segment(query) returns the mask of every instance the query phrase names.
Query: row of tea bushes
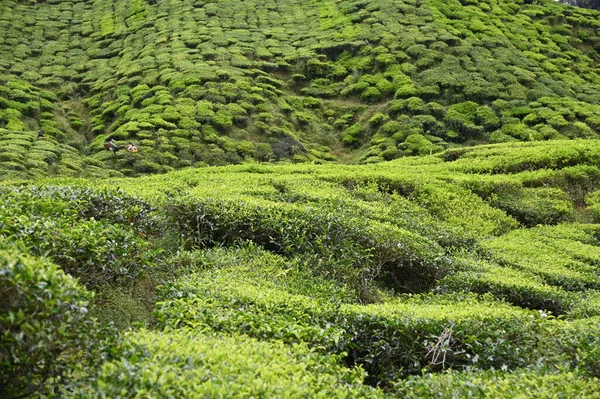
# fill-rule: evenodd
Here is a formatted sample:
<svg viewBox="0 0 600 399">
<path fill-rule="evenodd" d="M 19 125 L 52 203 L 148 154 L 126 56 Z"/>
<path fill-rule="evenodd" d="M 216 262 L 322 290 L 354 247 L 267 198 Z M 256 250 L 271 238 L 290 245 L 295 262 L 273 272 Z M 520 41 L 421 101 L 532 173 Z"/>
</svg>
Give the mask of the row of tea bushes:
<svg viewBox="0 0 600 399">
<path fill-rule="evenodd" d="M 349 369 L 339 365 L 337 356 L 318 354 L 301 344 L 289 346 L 279 342 L 264 342 L 241 335 L 217 335 L 196 330 L 180 329 L 160 332 L 143 330 L 129 333 L 118 346 L 120 357 L 103 365 L 98 374 L 96 382 L 66 395 L 70 398 L 88 398 L 207 397 L 234 398 L 246 397 L 327 398 L 381 398 L 386 396 L 381 392 L 363 384 L 364 372 L 359 368 Z"/>
<path fill-rule="evenodd" d="M 456 263 L 461 270 L 443 279 L 441 286 L 441 291 L 449 291 L 461 290 L 480 293 L 489 292 L 497 297 L 524 308 L 545 309 L 558 315 L 565 314 L 575 317 L 586 317 L 597 314 L 597 303 L 593 299 L 598 288 L 598 252 L 597 225 L 563 224 L 555 226 L 539 226 L 534 228 L 516 230 L 494 239 L 482 243 L 482 248 L 487 251 L 486 259 L 477 260 L 470 257 L 462 257 Z"/>
<path fill-rule="evenodd" d="M 311 2 L 295 0 L 197 2 L 186 0 L 177 3 L 116 0 L 98 3 L 75 0 L 31 4 L 9 0 L 0 6 L 0 128 L 16 131 L 42 130 L 59 142 L 93 154 L 94 162 L 129 176 L 164 172 L 196 165 L 222 165 L 253 161 L 326 162 L 337 159 L 371 163 L 410 155 L 428 155 L 459 144 L 597 137 L 600 118 L 598 76 L 594 66 L 598 59 L 597 13 L 548 2 L 541 4 L 513 0 L 497 4 L 484 1 L 373 1 L 368 4 L 353 0 Z M 109 158 L 102 150 L 102 142 L 110 136 L 125 143 L 135 141 L 141 152 Z M 0 169 L 24 163 L 16 158 Z M 82 164 L 59 171 L 66 174 Z"/>
<path fill-rule="evenodd" d="M 388 299 L 378 304 L 360 305 L 345 301 L 339 288 L 324 290 L 323 282 L 309 275 L 303 275 L 302 266 L 276 257 L 251 246 L 226 250 L 214 249 L 201 256 L 196 256 L 194 265 L 188 271 L 195 271 L 165 286 L 162 291 L 163 300 L 157 304 L 156 316 L 160 326 L 169 329 L 190 328 L 212 334 L 244 334 L 261 340 L 309 345 L 319 352 L 341 354 L 346 365 L 359 365 L 367 371 L 369 383 L 390 387 L 389 383 L 401 376 L 445 369 L 513 369 L 538 366 L 552 370 L 567 367 L 594 376 L 598 374 L 594 367 L 598 354 L 598 342 L 593 333 L 593 319 L 570 323 L 548 319 L 546 313 L 526 311 L 489 298 L 477 299 L 471 294 L 453 295 L 426 295 Z M 586 348 L 584 353 L 572 348 Z"/>
<path fill-rule="evenodd" d="M 555 227 L 538 227 L 527 230 L 517 230 L 484 244 L 486 248 L 490 249 L 499 263 L 505 266 L 528 272 L 539 277 L 546 283 L 563 288 L 568 291 L 579 291 L 590 288 L 599 289 L 598 270 L 598 263 L 600 259 L 600 250 L 598 246 L 597 234 L 598 226 L 594 225 L 580 227 L 578 226 L 560 225 Z"/>
<path fill-rule="evenodd" d="M 123 357 L 104 364 L 98 374 L 96 382 L 65 396 L 71 398 L 129 397 L 136 398 L 158 395 L 165 397 L 196 396 L 241 397 L 253 396 L 286 397 L 309 397 L 371 398 L 394 397 L 420 398 L 424 397 L 513 398 L 524 394 L 529 398 L 568 397 L 595 398 L 598 394 L 598 380 L 571 372 L 549 373 L 521 370 L 510 373 L 503 371 L 484 371 L 452 372 L 409 377 L 395 382 L 392 395 L 364 385 L 360 367 L 350 370 L 339 366 L 334 356 L 318 354 L 301 345 L 286 346 L 278 342 L 263 342 L 247 337 L 204 334 L 196 330 L 183 330 L 161 332 L 142 331 L 129 334 L 119 347 Z M 126 372 L 129 378 L 120 378 Z"/>
<path fill-rule="evenodd" d="M 329 276 L 349 283 L 365 291 L 379 275 L 403 290 L 417 292 L 432 286 L 435 280 L 448 271 L 450 266 L 439 246 L 421 236 L 388 224 L 373 222 L 365 218 L 357 218 L 341 209 L 275 203 L 248 198 L 218 200 L 210 198 L 173 201 L 168 207 L 168 213 L 179 230 L 192 240 L 193 244 L 203 247 L 217 245 L 231 245 L 242 240 L 249 240 L 271 251 L 288 256 L 303 256 L 311 259 L 315 273 Z"/>
<path fill-rule="evenodd" d="M 501 145 L 489 145 L 449 150 L 439 156 L 452 164 L 448 164 L 448 170 L 454 172 L 494 174 L 508 174 L 541 169 L 561 169 L 572 166 L 581 165 L 596 165 L 599 159 L 598 152 L 599 141 L 595 140 L 569 140 L 565 141 L 556 141 L 528 143 L 509 143 Z M 510 150 L 515 150 L 511 154 L 507 154 Z"/>
<path fill-rule="evenodd" d="M 512 398 L 525 397 L 533 399 L 539 399 L 555 397 L 562 398 L 576 397 L 581 398 L 594 398 L 599 395 L 597 378 L 582 377 L 576 374 L 568 372 L 547 374 L 541 374 L 525 370 L 519 370 L 513 373 L 508 373 L 501 371 L 486 371 L 458 372 L 454 371 L 441 374 L 430 374 L 420 377 L 412 377 L 399 381 L 394 385 L 398 396 L 406 398 L 441 397 L 448 398 L 453 397 L 469 399 L 498 398 Z"/>
<path fill-rule="evenodd" d="M 359 299 L 349 287 L 334 280 L 316 276 L 310 263 L 306 263 L 296 259 L 290 259 L 265 250 L 249 241 L 239 246 L 227 247 L 219 246 L 205 250 L 185 251 L 178 252 L 165 261 L 173 270 L 173 275 L 178 278 L 197 273 L 217 269 L 216 274 L 234 272 L 240 275 L 240 279 L 245 283 L 284 290 L 291 294 L 309 296 L 314 299 L 334 305 L 338 305 L 342 303 L 355 303 Z M 161 292 L 166 295 L 170 288 L 166 287 Z M 176 297 L 181 294 L 170 294 L 169 297 Z"/>
<path fill-rule="evenodd" d="M 230 249 L 235 255 L 219 250 L 220 261 L 201 265 L 200 271 L 181 278 L 163 288 L 163 301 L 157 304 L 157 319 L 161 326 L 173 328 L 188 327 L 204 331 L 223 333 L 242 333 L 264 340 L 276 340 L 291 343 L 307 343 L 320 350 L 347 355 L 345 361 L 349 364 L 360 364 L 368 371 L 372 381 L 389 381 L 396 376 L 420 372 L 424 368 L 432 370 L 445 367 L 459 367 L 469 365 L 485 368 L 505 364 L 511 367 L 527 365 L 534 353 L 525 354 L 520 348 L 535 345 L 538 321 L 536 314 L 495 302 L 478 301 L 473 296 L 427 297 L 404 298 L 367 306 L 345 303 L 331 288 L 328 295 L 319 289 L 319 280 L 306 276 L 303 283 L 298 277 L 297 265 L 284 263 L 274 264 L 271 256 L 258 252 L 239 257 L 239 250 Z M 437 346 L 436 339 L 448 339 L 447 347 Z M 314 292 L 304 288 L 315 286 Z"/>
<path fill-rule="evenodd" d="M 66 144 L 62 144 L 55 139 L 47 135 L 41 138 L 33 131 L 10 130 L 0 129 L 0 177 L 4 180 L 12 180 L 38 178 L 57 175 L 64 176 L 82 176 L 97 177 L 122 176 L 121 172 L 108 170 L 103 162 L 84 155 L 77 149 Z"/>
<path fill-rule="evenodd" d="M 580 301 L 583 307 L 586 300 L 578 301 L 577 297 L 561 288 L 545 282 L 541 277 L 530 271 L 515 269 L 484 260 L 479 260 L 468 257 L 460 257 L 457 262 L 460 266 L 460 270 L 442 279 L 438 288 L 440 292 L 458 292 L 462 291 L 482 294 L 491 293 L 498 299 L 504 300 L 519 307 L 531 309 L 541 309 L 549 311 L 555 314 L 564 314 L 568 312 Z"/>
</svg>

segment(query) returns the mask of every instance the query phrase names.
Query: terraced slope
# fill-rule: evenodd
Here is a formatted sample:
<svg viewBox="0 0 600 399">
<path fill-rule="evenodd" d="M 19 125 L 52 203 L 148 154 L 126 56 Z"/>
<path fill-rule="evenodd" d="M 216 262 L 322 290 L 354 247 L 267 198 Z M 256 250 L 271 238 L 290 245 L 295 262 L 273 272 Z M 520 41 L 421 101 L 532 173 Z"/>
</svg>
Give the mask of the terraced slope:
<svg viewBox="0 0 600 399">
<path fill-rule="evenodd" d="M 0 180 L 42 178 L 50 175 L 71 176 L 106 177 L 113 176 L 123 176 L 120 172 L 107 169 L 105 163 L 93 157 L 84 155 L 76 148 L 60 142 L 48 135 L 39 137 L 37 132 L 0 129 Z"/>
<path fill-rule="evenodd" d="M 600 126 L 599 29 L 598 12 L 563 5 L 554 1 L 434 0 L 313 1 L 309 0 L 260 1 L 140 0 L 31 2 L 10 0 L 0 4 L 0 128 L 29 135 L 40 129 L 58 143 L 72 147 L 82 158 L 90 156 L 105 167 L 129 175 L 163 172 L 192 165 L 223 165 L 251 159 L 263 160 L 379 162 L 405 155 L 428 154 L 457 145 L 494 142 L 596 137 Z M 101 148 L 108 135 L 123 144 L 134 141 L 141 150 L 136 154 L 110 154 Z M 33 168 L 17 156 L 3 169 Z M 30 174 L 41 175 L 48 167 L 41 165 Z M 14 140 L 13 145 L 26 151 L 27 146 Z"/>
</svg>

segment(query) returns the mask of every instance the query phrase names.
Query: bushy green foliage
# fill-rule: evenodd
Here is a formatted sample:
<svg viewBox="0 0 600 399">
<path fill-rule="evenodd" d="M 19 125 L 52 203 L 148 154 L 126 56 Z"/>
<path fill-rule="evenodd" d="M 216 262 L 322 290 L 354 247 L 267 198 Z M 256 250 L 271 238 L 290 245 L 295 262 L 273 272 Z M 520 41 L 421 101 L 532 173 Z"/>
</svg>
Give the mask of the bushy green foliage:
<svg viewBox="0 0 600 399">
<path fill-rule="evenodd" d="M 519 222 L 529 225 L 560 222 L 575 217 L 572 200 L 576 203 L 580 185 L 587 192 L 593 192 L 593 171 L 584 165 L 587 160 L 594 162 L 593 142 L 560 144 L 560 150 L 550 143 L 507 145 L 448 151 L 440 156 L 394 162 L 387 166 L 372 166 L 358 174 L 342 167 L 329 167 L 325 174 L 310 166 L 278 168 L 278 176 L 263 172 L 244 175 L 245 171 L 261 171 L 257 166 L 223 170 L 220 174 L 188 173 L 179 176 L 195 188 L 176 205 L 189 207 L 181 221 L 185 231 L 194 232 L 189 241 L 211 246 L 215 237 L 217 243 L 230 245 L 241 239 L 253 240 L 265 248 L 289 256 L 296 253 L 296 248 L 304 248 L 302 257 L 313 263 L 313 269 L 329 276 L 342 276 L 341 262 L 332 266 L 324 255 L 338 247 L 318 234 L 319 220 L 332 222 L 329 212 L 336 212 L 340 231 L 348 231 L 342 236 L 364 246 L 369 234 L 381 231 L 385 235 L 372 235 L 369 256 L 372 269 L 385 273 L 373 280 L 390 283 L 396 289 L 407 290 L 403 279 L 397 280 L 398 272 L 406 273 L 408 269 L 397 269 L 391 264 L 375 262 L 379 252 L 384 259 L 394 259 L 400 252 L 384 252 L 383 240 L 395 229 L 382 228 L 389 223 L 440 245 L 439 256 L 460 247 L 478 250 L 480 237 L 501 236 L 497 243 L 504 242 L 504 234 L 519 227 Z M 443 281 L 442 289 L 487 292 L 523 307 L 551 310 L 559 314 L 568 313 L 580 300 L 566 291 L 563 284 L 519 266 L 483 262 L 461 255 L 457 259 L 442 262 L 441 277 L 450 273 Z M 569 274 L 581 290 L 590 288 L 590 274 Z M 549 271 L 557 263 L 549 257 L 525 261 L 532 265 L 544 264 Z M 514 243 L 514 249 L 522 261 L 530 237 Z M 314 240 L 300 241 L 295 231 L 315 232 Z M 500 175 L 503 170 L 529 171 L 522 174 Z M 312 221 L 310 226 L 292 220 L 297 213 L 298 218 Z M 357 235 L 351 234 L 353 227 L 344 227 L 346 223 L 358 226 Z M 564 166 L 583 161 L 577 170 Z M 499 260 L 511 253 L 499 250 Z M 282 177 L 290 172 L 302 179 Z M 473 173 L 495 171 L 494 176 Z M 275 227 L 283 223 L 291 228 L 283 229 Z M 192 204 L 203 205 L 196 213 Z M 199 219 L 200 230 L 191 226 Z M 228 201 L 214 201 L 215 195 Z M 539 184 L 552 187 L 536 188 Z M 237 181 L 234 187 L 228 181 Z M 363 219 L 376 220 L 378 224 Z"/>
<path fill-rule="evenodd" d="M 472 296 L 428 296 L 399 299 L 382 304 L 364 306 L 345 303 L 348 299 L 340 290 L 303 272 L 295 265 L 254 249 L 218 250 L 196 257 L 197 262 L 191 266 L 197 273 L 180 279 L 164 289 L 165 300 L 157 305 L 157 313 L 160 323 L 172 327 L 186 327 L 218 333 L 242 333 L 260 339 L 309 344 L 319 350 L 347 354 L 346 363 L 362 365 L 369 373 L 371 383 L 389 381 L 397 376 L 449 367 L 512 368 L 528 364 L 539 357 L 561 358 L 569 349 L 556 353 L 556 342 L 570 342 L 577 346 L 586 339 L 582 336 L 572 337 L 561 332 L 563 326 L 544 323 L 545 314 L 530 313 L 489 301 L 478 301 Z M 536 344 L 537 339 L 544 341 L 542 352 L 522 349 Z M 544 325 L 551 335 L 545 336 Z M 582 328 L 572 330 L 584 333 Z"/>
<path fill-rule="evenodd" d="M 557 170 L 578 165 L 593 165 L 597 160 L 596 149 L 597 141 L 574 140 L 576 141 L 562 141 L 533 143 L 525 145 L 521 143 L 509 143 L 497 146 L 482 146 L 445 153 L 449 160 L 455 161 L 449 168 L 453 171 L 460 171 L 468 173 L 490 173 L 494 174 L 507 173 L 515 173 L 540 169 L 548 169 Z M 519 148 L 511 156 L 507 157 L 504 151 Z"/>
<path fill-rule="evenodd" d="M 51 388 L 64 384 L 67 373 L 80 367 L 82 360 L 89 361 L 91 357 L 99 355 L 94 348 L 98 348 L 100 344 L 99 326 L 90 318 L 88 313 L 92 295 L 78 284 L 75 280 L 50 262 L 26 255 L 24 247 L 9 245 L 3 238 L 0 242 L 0 361 L 0 394 L 4 397 L 21 397 L 52 392 Z"/>
<path fill-rule="evenodd" d="M 341 310 L 344 326 L 355 335 L 350 346 L 356 350 L 353 354 L 371 375 L 383 381 L 389 381 L 399 376 L 420 372 L 425 369 L 432 371 L 447 367 L 458 368 L 473 366 L 482 368 L 499 367 L 503 364 L 495 363 L 501 358 L 509 368 L 529 363 L 538 354 L 522 352 L 521 345 L 529 346 L 536 338 L 536 322 L 527 314 L 496 303 L 493 308 L 488 304 L 466 297 L 429 297 L 425 296 L 363 307 L 350 306 Z M 387 343 L 382 347 L 382 340 Z"/>
<path fill-rule="evenodd" d="M 75 176 L 104 177 L 122 175 L 118 172 L 107 170 L 103 163 L 89 157 L 82 156 L 74 146 L 61 144 L 48 134 L 41 138 L 33 131 L 15 131 L 0 129 L 0 163 L 5 166 L 0 167 L 0 176 L 3 180 L 12 179 L 21 179 L 45 177 L 49 175 L 60 174 L 64 176 Z"/>
<path fill-rule="evenodd" d="M 131 397 L 139 398 L 151 395 L 182 397 L 202 396 L 215 397 L 244 397 L 253 396 L 276 397 L 316 397 L 369 398 L 384 397 L 381 392 L 362 384 L 363 373 L 360 367 L 352 370 L 340 366 L 334 356 L 318 355 L 302 345 L 287 346 L 277 342 L 264 342 L 241 336 L 206 335 L 196 330 L 181 330 L 161 332 L 141 331 L 129 334 L 118 349 L 124 355 L 119 359 L 105 365 L 99 372 L 97 384 L 82 389 L 69 396 L 74 398 L 116 396 L 129 391 Z M 129 370 L 127 378 L 118 378 L 125 370 Z"/>
<path fill-rule="evenodd" d="M 429 297 L 404 299 L 383 304 L 362 306 L 340 303 L 340 289 L 306 275 L 292 263 L 287 264 L 259 251 L 238 251 L 228 253 L 219 251 L 216 257 L 202 258 L 196 267 L 219 267 L 182 278 L 164 289 L 165 300 L 157 305 L 157 316 L 162 325 L 173 327 L 185 326 L 225 333 L 242 332 L 253 337 L 294 343 L 303 342 L 328 351 L 348 354 L 347 362 L 359 364 L 365 367 L 372 379 L 386 381 L 396 375 L 419 372 L 424 366 L 433 370 L 442 367 L 475 364 L 480 367 L 489 367 L 495 356 L 513 367 L 527 362 L 528 356 L 519 349 L 520 345 L 531 345 L 524 342 L 534 339 L 535 321 L 531 320 L 530 315 L 504 305 L 493 308 L 486 302 L 479 302 L 471 297 L 441 298 Z M 451 330 L 452 348 L 445 348 L 445 364 L 437 363 L 439 355 L 433 353 L 431 338 Z M 524 341 L 519 345 L 515 341 L 517 335 Z M 456 300 L 461 305 L 453 307 Z M 400 358 L 395 353 L 404 353 Z M 382 347 L 382 340 L 388 343 Z"/>
<path fill-rule="evenodd" d="M 485 378 L 484 390 L 502 389 L 508 382 L 525 385 L 554 380 L 553 373 L 578 379 L 565 387 L 565 392 L 597 375 L 598 343 L 594 329 L 600 309 L 598 298 L 598 225 L 580 223 L 592 219 L 598 183 L 596 140 L 514 143 L 447 150 L 443 153 L 360 166 L 299 164 L 279 165 L 251 164 L 180 171 L 145 178 L 104 181 L 65 178 L 15 184 L 7 182 L 0 187 L 3 203 L 0 228 L 5 240 L 26 242 L 28 252 L 49 258 L 98 292 L 91 314 L 124 328 L 143 325 L 156 331 L 131 333 L 103 364 L 98 374 L 89 375 L 80 360 L 74 359 L 73 382 L 57 380 L 62 397 L 97 397 L 126 389 L 143 391 L 150 380 L 154 389 L 192 394 L 216 392 L 202 375 L 219 375 L 222 363 L 244 375 L 256 369 L 252 349 L 259 345 L 261 356 L 300 377 L 291 354 L 298 349 L 323 366 L 319 373 L 357 376 L 350 385 L 330 385 L 334 396 L 383 394 L 363 385 L 377 385 L 390 393 L 411 395 L 423 383 L 427 392 L 471 392 L 454 382 Z M 229 343 L 218 349 L 215 342 L 242 341 L 249 351 L 240 357 L 231 356 Z M 178 363 L 204 352 L 202 366 L 181 369 Z M 287 378 L 268 380 L 290 389 L 296 385 Z M 214 140 L 228 147 L 238 143 L 215 134 Z M 220 387 L 237 387 L 228 373 Z M 161 147 L 171 145 L 171 140 L 158 136 Z M 117 380 L 125 368 L 137 371 Z M 240 390 L 255 389 L 250 384 L 239 382 Z M 378 145 L 388 145 L 394 138 L 385 136 Z M 125 252 L 114 251 L 124 244 L 130 245 Z"/>
<path fill-rule="evenodd" d="M 233 0 L 218 3 L 184 0 L 178 5 L 160 2 L 152 4 L 119 0 L 98 4 L 76 0 L 63 4 L 42 1 L 34 7 L 12 0 L 3 6 L 0 85 L 0 127 L 17 132 L 42 132 L 56 142 L 76 149 L 64 167 L 47 167 L 24 158 L 1 160 L 0 169 L 8 179 L 63 173 L 96 175 L 107 169 L 130 175 L 157 173 L 193 165 L 238 163 L 241 159 L 265 160 L 263 152 L 238 153 L 223 140 L 205 139 L 199 131 L 209 127 L 228 139 L 271 146 L 274 130 L 304 144 L 298 153 L 282 152 L 278 159 L 325 161 L 355 159 L 367 164 L 421 152 L 410 139 L 405 152 L 377 143 L 375 130 L 348 130 L 355 123 L 365 124 L 377 111 L 393 120 L 402 112 L 406 117 L 401 134 L 394 138 L 397 146 L 419 133 L 438 147 L 456 144 L 596 137 L 600 111 L 598 81 L 594 66 L 597 61 L 597 16 L 593 11 L 567 8 L 559 3 L 541 4 L 513 0 L 494 6 L 486 2 L 451 3 L 435 0 L 422 3 L 382 0 L 366 5 L 350 1 L 314 3 L 287 0 L 276 3 Z M 132 141 L 141 148 L 137 155 L 103 153 L 101 143 L 109 133 L 123 144 Z M 349 113 L 353 119 L 339 129 L 349 131 L 341 134 L 323 128 Z M 162 145 L 158 137 L 187 137 L 174 147 Z M 303 100 L 319 102 L 320 106 L 306 107 Z M 348 146 L 341 155 L 335 150 L 340 143 Z M 96 169 L 86 167 L 93 159 Z"/>
<path fill-rule="evenodd" d="M 493 262 L 482 260 L 474 260 L 468 257 L 459 259 L 462 270 L 448 276 L 442 280 L 439 287 L 441 292 L 452 292 L 461 291 L 479 293 L 491 293 L 497 298 L 524 308 L 544 310 L 558 315 L 568 313 L 577 301 L 572 294 L 559 287 L 544 282 L 541 277 L 530 271 L 497 264 Z"/>
<path fill-rule="evenodd" d="M 344 133 L 342 138 L 342 142 L 347 145 L 354 145 L 358 143 L 360 138 L 363 134 L 363 128 L 361 124 L 357 123 L 348 128 Z"/>
<path fill-rule="evenodd" d="M 600 191 L 596 191 L 587 196 L 586 198 L 586 202 L 589 206 L 588 209 L 591 214 L 592 214 L 593 220 L 593 221 L 597 223 L 600 222 Z"/>
<path fill-rule="evenodd" d="M 247 199 L 218 200 L 212 199 L 172 202 L 167 210 L 180 230 L 192 238 L 194 243 L 201 246 L 230 245 L 241 240 L 249 240 L 269 250 L 289 256 L 301 254 L 312 259 L 314 272 L 341 279 L 363 289 L 367 289 L 376 275 L 383 274 L 405 290 L 418 290 L 433 283 L 438 275 L 444 272 L 444 264 L 440 260 L 439 250 L 435 244 L 424 238 L 403 229 L 354 217 L 342 208 L 330 208 L 305 206 L 301 207 L 290 204 L 279 204 Z"/>
<path fill-rule="evenodd" d="M 219 269 L 206 271 L 182 278 L 163 288 L 163 301 L 158 303 L 156 313 L 159 325 L 177 328 L 186 326 L 226 333 L 242 333 L 262 339 L 277 340 L 289 343 L 308 343 L 315 347 L 324 345 L 333 352 L 343 351 L 342 330 L 331 323 L 334 319 L 326 320 L 326 315 L 334 311 L 334 307 L 344 301 L 344 288 L 324 279 L 316 278 L 301 269 L 302 265 L 287 261 L 264 252 L 244 248 L 240 251 L 212 251 L 198 262 L 196 267 L 206 267 L 208 261 Z"/>
<path fill-rule="evenodd" d="M 416 134 L 412 134 L 407 137 L 401 147 L 407 155 L 430 155 L 437 152 L 441 151 L 443 147 L 436 145 L 421 134 L 417 133 Z"/>
<path fill-rule="evenodd" d="M 51 176 L 92 176 L 106 180 L 61 180 L 1 187 L 0 233 L 5 240 L 26 243 L 20 251 L 46 257 L 99 292 L 101 320 L 114 320 L 153 306 L 153 295 L 132 298 L 138 286 L 121 289 L 123 283 L 146 284 L 138 276 L 150 270 L 168 281 L 156 311 L 157 331 L 132 332 L 96 377 L 54 395 L 83 397 L 124 396 L 381 396 L 381 392 L 363 387 L 363 369 L 369 373 L 366 381 L 407 396 L 515 396 L 524 392 L 596 396 L 598 353 L 598 226 L 579 223 L 596 220 L 600 180 L 597 133 L 600 123 L 598 76 L 598 14 L 545 1 L 292 1 L 49 1 L 32 4 L 10 0 L 0 3 L 0 180 L 36 179 Z M 46 262 L 3 248 L 7 258 L 29 265 L 23 298 L 30 302 L 41 292 L 72 289 L 74 302 L 88 295 Z M 114 177 L 161 173 L 192 166 L 237 164 L 254 160 L 315 163 L 274 167 L 251 163 L 235 167 L 195 169 L 137 180 Z M 59 373 L 69 360 L 76 367 L 72 377 L 88 378 L 77 361 L 79 336 L 68 336 L 56 361 Z M 43 339 L 71 333 L 69 323 L 44 325 L 31 318 Z M 136 143 L 139 153 L 104 151 L 103 144 L 109 136 L 121 144 Z M 64 301 L 43 300 L 55 319 L 74 316 L 75 307 L 61 311 Z M 125 317 L 123 328 L 138 320 L 152 327 L 151 317 Z M 336 160 L 369 164 L 363 166 L 315 165 Z M 45 370 L 32 370 L 31 385 L 43 382 Z M 473 371 L 426 376 L 448 368 Z M 63 285 L 40 284 L 48 273 Z M 488 142 L 507 143 L 473 148 L 455 148 Z M 20 320 L 20 311 L 10 311 L 8 321 Z M 547 310 L 565 318 L 548 317 Z M 414 156 L 379 164 L 406 155 Z"/>
<path fill-rule="evenodd" d="M 552 189 L 548 188 L 524 188 L 518 191 L 507 191 L 499 194 L 494 194 L 488 198 L 492 205 L 504 210 L 521 222 L 524 226 L 533 227 L 537 225 L 549 225 L 574 219 L 573 205 L 568 195 L 563 191 L 557 188 Z"/>
<path fill-rule="evenodd" d="M 3 188 L 1 194 L 4 205 L 0 213 L 0 233 L 4 238 L 24 242 L 34 254 L 49 256 L 68 273 L 77 278 L 88 287 L 134 279 L 151 265 L 154 254 L 139 234 L 149 235 L 156 234 L 157 225 L 156 218 L 149 214 L 149 207 L 141 201 L 122 196 L 105 191 L 56 187 L 33 187 Z"/>
<path fill-rule="evenodd" d="M 487 206 L 483 200 L 467 190 L 453 185 L 446 185 L 441 182 L 424 182 L 416 186 L 410 195 L 416 202 L 425 208 L 432 214 L 454 226 L 459 226 L 466 231 L 470 230 L 482 236 L 497 235 L 503 234 L 517 227 L 515 220 L 501 210 Z"/>
<path fill-rule="evenodd" d="M 507 373 L 500 371 L 472 372 L 452 372 L 434 375 L 430 374 L 420 378 L 414 377 L 399 381 L 394 385 L 399 395 L 406 398 L 439 397 L 484 398 L 490 397 L 499 398 L 512 398 L 525 395 L 529 398 L 570 397 L 592 398 L 598 395 L 596 378 L 586 378 L 573 373 L 542 374 L 525 370 L 520 370 L 514 373 Z"/>
<path fill-rule="evenodd" d="M 523 270 L 540 277 L 544 282 L 561 287 L 569 291 L 583 290 L 587 288 L 597 288 L 600 282 L 597 275 L 597 260 L 600 255 L 595 237 L 597 226 L 591 226 L 591 231 L 583 230 L 573 226 L 561 225 L 554 227 L 539 227 L 527 230 L 516 230 L 484 245 L 494 251 L 495 255 L 503 265 Z M 541 269 L 540 265 L 545 265 Z"/>
<path fill-rule="evenodd" d="M 598 362 L 600 359 L 600 342 L 597 335 L 593 332 L 598 321 L 598 317 L 596 316 L 580 320 L 576 320 L 564 326 L 558 330 L 549 330 L 554 333 L 553 339 L 547 341 L 548 347 L 558 348 L 557 353 L 561 356 L 559 361 L 565 362 L 567 366 L 580 371 L 585 375 L 597 378 L 600 377 L 600 372 L 598 368 Z"/>
</svg>

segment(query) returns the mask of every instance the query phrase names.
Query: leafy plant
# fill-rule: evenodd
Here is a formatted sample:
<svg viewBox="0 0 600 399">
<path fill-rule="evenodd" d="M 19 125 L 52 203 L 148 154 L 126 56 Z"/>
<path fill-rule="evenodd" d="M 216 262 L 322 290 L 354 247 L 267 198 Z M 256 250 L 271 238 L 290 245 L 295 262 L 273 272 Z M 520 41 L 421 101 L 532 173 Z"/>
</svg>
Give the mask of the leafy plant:
<svg viewBox="0 0 600 399">
<path fill-rule="evenodd" d="M 22 397 L 39 394 L 49 393 L 69 379 L 73 371 L 76 375 L 82 373 L 81 366 L 87 363 L 99 362 L 97 349 L 101 348 L 100 326 L 88 315 L 92 294 L 77 284 L 76 280 L 66 274 L 55 265 L 47 261 L 25 255 L 23 248 L 8 244 L 2 239 L 0 254 L 0 327 L 0 392 L 3 397 Z"/>
</svg>

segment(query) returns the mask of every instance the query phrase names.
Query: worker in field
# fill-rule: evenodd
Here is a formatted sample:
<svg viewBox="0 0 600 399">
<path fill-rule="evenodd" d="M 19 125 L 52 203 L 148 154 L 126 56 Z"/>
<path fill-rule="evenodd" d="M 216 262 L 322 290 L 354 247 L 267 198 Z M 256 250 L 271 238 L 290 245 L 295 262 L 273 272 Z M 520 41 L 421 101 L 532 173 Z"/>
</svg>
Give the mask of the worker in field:
<svg viewBox="0 0 600 399">
<path fill-rule="evenodd" d="M 117 145 L 115 141 L 111 138 L 104 143 L 104 147 L 107 151 L 111 151 L 114 153 L 116 153 L 119 149 L 125 147 Z"/>
<path fill-rule="evenodd" d="M 127 147 L 127 151 L 133 153 L 137 153 L 138 151 L 137 147 L 132 143 L 130 143 Z"/>
<path fill-rule="evenodd" d="M 48 135 L 44 135 L 43 131 L 41 130 L 39 130 L 37 135 L 38 139 L 42 139 L 49 140 L 50 138 L 50 136 Z"/>
</svg>

